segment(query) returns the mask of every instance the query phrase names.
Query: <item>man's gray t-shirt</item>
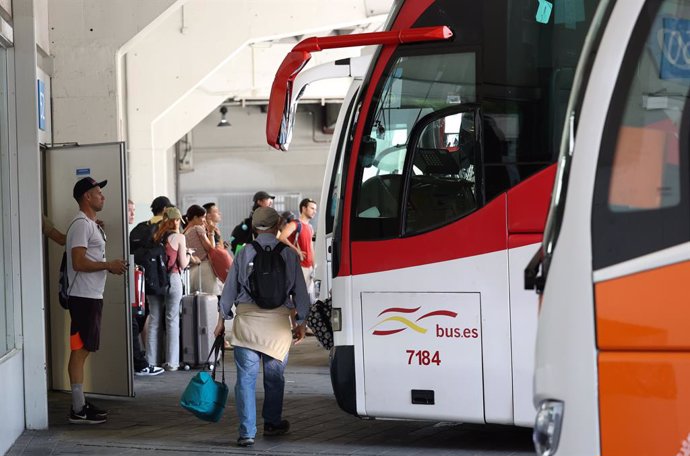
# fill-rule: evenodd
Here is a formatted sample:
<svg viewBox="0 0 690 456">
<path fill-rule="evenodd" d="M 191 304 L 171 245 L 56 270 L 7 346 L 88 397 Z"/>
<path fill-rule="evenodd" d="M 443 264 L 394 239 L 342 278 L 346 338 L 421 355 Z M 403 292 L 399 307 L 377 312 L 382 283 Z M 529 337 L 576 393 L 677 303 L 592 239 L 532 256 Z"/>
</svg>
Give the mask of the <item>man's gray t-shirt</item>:
<svg viewBox="0 0 690 456">
<path fill-rule="evenodd" d="M 105 236 L 101 228 L 92 220 L 80 211 L 73 220 L 67 234 L 66 246 L 67 258 L 67 267 L 69 284 L 68 295 L 94 299 L 102 299 L 107 274 L 107 270 L 91 272 L 75 272 L 72 263 L 71 250 L 76 247 L 86 247 L 86 258 L 95 262 L 105 262 Z"/>
</svg>

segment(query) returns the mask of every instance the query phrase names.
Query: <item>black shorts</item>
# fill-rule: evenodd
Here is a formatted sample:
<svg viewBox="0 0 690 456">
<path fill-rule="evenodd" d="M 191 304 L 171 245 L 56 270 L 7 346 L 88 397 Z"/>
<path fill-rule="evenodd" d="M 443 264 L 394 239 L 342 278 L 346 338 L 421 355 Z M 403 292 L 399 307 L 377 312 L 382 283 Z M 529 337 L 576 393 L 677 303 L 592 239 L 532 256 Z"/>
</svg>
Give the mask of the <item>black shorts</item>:
<svg viewBox="0 0 690 456">
<path fill-rule="evenodd" d="M 102 315 L 103 299 L 97 299 L 69 296 L 69 310 L 71 319 L 70 338 L 70 344 L 71 350 L 77 350 L 83 348 L 90 352 L 94 352 L 99 349 L 101 320 Z"/>
</svg>

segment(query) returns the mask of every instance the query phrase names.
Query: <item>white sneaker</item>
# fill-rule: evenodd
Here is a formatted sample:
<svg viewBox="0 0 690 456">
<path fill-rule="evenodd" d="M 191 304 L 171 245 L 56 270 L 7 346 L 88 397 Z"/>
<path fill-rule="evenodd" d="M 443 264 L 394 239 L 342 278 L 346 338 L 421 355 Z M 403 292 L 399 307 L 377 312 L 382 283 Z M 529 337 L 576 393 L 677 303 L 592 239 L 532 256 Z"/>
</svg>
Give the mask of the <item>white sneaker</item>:
<svg viewBox="0 0 690 456">
<path fill-rule="evenodd" d="M 150 365 L 137 372 L 136 370 L 135 374 L 139 376 L 153 376 L 161 374 L 165 371 L 164 370 L 163 368 L 151 365 Z"/>
<path fill-rule="evenodd" d="M 166 362 L 163 366 L 163 368 L 167 371 L 175 371 L 179 370 L 179 366 L 173 366 L 167 363 Z"/>
</svg>

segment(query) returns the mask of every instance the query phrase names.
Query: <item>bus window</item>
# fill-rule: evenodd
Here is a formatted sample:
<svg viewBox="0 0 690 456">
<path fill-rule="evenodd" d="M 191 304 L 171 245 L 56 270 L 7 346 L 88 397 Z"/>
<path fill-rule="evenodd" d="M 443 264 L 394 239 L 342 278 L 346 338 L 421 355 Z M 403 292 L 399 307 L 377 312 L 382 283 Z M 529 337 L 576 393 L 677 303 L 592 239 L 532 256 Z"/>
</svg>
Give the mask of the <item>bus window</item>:
<svg viewBox="0 0 690 456">
<path fill-rule="evenodd" d="M 333 233 L 333 229 L 338 212 L 338 208 L 342 197 L 341 187 L 344 162 L 344 150 L 347 136 L 352 133 L 349 130 L 350 121 L 357 98 L 358 91 L 354 93 L 346 112 L 346 119 L 343 123 L 335 152 L 335 163 L 334 161 L 335 170 L 332 174 L 329 188 L 328 205 L 325 209 L 325 234 Z"/>
<path fill-rule="evenodd" d="M 421 127 L 418 139 L 412 148 L 411 167 L 409 174 L 409 192 L 405 201 L 406 212 L 405 235 L 414 234 L 428 230 L 456 220 L 478 208 L 478 196 L 475 173 L 478 167 L 479 145 L 475 123 L 475 112 L 460 112 L 452 111 L 439 117 L 435 114 L 432 120 Z"/>
<path fill-rule="evenodd" d="M 688 205 L 688 155 L 690 128 L 690 110 L 687 103 L 690 92 L 690 63 L 684 46 L 690 24 L 690 14 L 685 13 L 685 18 L 678 18 L 678 11 L 687 11 L 687 1 L 667 0 L 662 5 L 656 16 L 642 14 L 624 59 L 604 131 L 595 187 L 593 214 L 593 237 L 594 267 L 598 269 L 682 243 L 690 240 L 690 209 Z"/>
<path fill-rule="evenodd" d="M 476 79 L 475 54 L 470 52 L 415 55 L 409 50 L 402 50 L 400 55 L 388 69 L 382 83 L 378 98 L 374 100 L 376 107 L 364 130 L 363 149 L 371 149 L 372 160 L 361 160 L 357 178 L 360 185 L 355 209 L 354 237 L 361 239 L 380 239 L 400 235 L 400 214 L 403 173 L 411 131 L 418 121 L 429 114 L 449 106 L 475 101 Z"/>
</svg>

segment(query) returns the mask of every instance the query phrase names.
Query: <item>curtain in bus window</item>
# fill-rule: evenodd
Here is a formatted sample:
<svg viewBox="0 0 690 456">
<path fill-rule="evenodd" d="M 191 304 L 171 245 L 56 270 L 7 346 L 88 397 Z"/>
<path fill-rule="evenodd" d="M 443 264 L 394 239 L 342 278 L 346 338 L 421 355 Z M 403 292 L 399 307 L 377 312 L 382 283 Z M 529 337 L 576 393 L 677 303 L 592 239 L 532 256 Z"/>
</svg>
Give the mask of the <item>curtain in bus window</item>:
<svg viewBox="0 0 690 456">
<path fill-rule="evenodd" d="M 664 173 L 665 163 L 669 164 L 669 168 L 677 168 L 677 139 L 660 129 L 623 126 L 620 130 L 612 171 L 609 204 L 613 211 L 653 209 L 678 203 L 678 178 L 677 169 Z M 676 159 L 671 161 L 666 149 L 676 149 Z M 671 165 L 674 160 L 675 164 Z"/>
<path fill-rule="evenodd" d="M 690 85 L 690 56 L 687 52 L 685 42 L 690 34 L 690 20 L 676 17 L 669 17 L 664 11 L 670 12 L 679 6 L 679 2 L 666 2 L 653 24 L 644 51 L 640 57 L 626 102 L 622 125 L 620 127 L 613 162 L 608 200 L 610 210 L 614 212 L 640 211 L 674 206 L 680 203 L 679 144 L 680 125 Z"/>
</svg>

